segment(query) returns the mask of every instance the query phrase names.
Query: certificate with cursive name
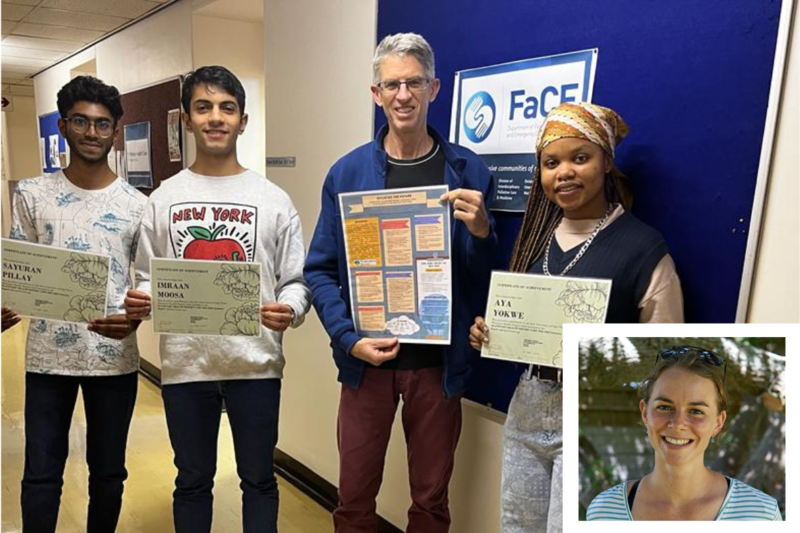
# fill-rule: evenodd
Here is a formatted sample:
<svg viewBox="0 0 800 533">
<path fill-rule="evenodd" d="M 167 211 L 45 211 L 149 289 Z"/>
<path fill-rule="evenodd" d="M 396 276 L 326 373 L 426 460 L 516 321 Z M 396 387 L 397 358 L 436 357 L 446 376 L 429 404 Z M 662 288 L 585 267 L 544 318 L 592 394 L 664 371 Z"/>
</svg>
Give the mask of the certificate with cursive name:
<svg viewBox="0 0 800 533">
<path fill-rule="evenodd" d="M 489 342 L 483 345 L 481 355 L 485 357 L 561 368 L 563 364 L 562 343 L 562 325 L 568 323 L 604 323 L 606 315 L 612 280 L 538 275 L 495 271 L 492 276 L 485 320 L 488 329 Z"/>
<path fill-rule="evenodd" d="M 110 256 L 95 254 L 10 239 L 2 239 L 2 304 L 18 312 L 19 316 L 69 322 L 84 323 L 106 316 L 109 278 Z"/>
<path fill-rule="evenodd" d="M 150 260 L 152 309 L 154 332 L 160 334 L 180 334 L 226 336 L 252 336 L 257 337 L 261 335 L 261 267 L 260 263 L 169 259 L 154 259 Z"/>
</svg>

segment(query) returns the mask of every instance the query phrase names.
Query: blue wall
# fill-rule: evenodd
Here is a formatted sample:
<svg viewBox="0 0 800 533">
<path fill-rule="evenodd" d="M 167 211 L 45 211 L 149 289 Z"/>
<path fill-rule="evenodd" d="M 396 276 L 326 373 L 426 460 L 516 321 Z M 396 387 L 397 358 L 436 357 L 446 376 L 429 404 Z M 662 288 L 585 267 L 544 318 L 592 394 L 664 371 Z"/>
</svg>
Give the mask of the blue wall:
<svg viewBox="0 0 800 533">
<path fill-rule="evenodd" d="M 378 7 L 378 40 L 391 33 L 411 31 L 422 34 L 434 48 L 442 91 L 430 108 L 429 123 L 447 136 L 449 132 L 454 73 L 459 70 L 597 47 L 599 51 L 593 102 L 616 109 L 631 126 L 631 133 L 618 150 L 617 164 L 632 181 L 635 192 L 634 214 L 663 233 L 675 259 L 684 290 L 686 317 L 688 322 L 729 323 L 735 319 L 767 107 L 781 5 L 780 0 L 675 0 L 668 2 L 648 0 L 578 0 L 544 1 L 522 0 L 464 1 L 382 0 Z M 505 411 L 520 369 L 511 364 L 483 360 L 469 398 Z M 498 227 L 505 256 L 509 254 L 522 216 L 498 213 Z M 376 113 L 376 128 L 385 123 L 381 112 Z"/>
</svg>

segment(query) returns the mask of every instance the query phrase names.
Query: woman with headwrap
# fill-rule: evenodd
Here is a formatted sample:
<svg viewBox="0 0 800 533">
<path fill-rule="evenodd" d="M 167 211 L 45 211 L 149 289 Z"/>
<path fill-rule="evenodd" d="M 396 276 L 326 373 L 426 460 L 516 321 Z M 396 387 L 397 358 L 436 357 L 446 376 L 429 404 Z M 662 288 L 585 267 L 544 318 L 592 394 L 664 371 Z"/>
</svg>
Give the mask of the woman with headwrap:
<svg viewBox="0 0 800 533">
<path fill-rule="evenodd" d="M 536 146 L 537 165 L 521 229 L 514 246 L 510 266 L 510 271 L 561 276 L 613 279 L 606 322 L 683 322 L 682 294 L 674 263 L 661 235 L 629 213 L 631 195 L 624 176 L 613 163 L 616 147 L 628 133 L 628 126 L 614 110 L 587 103 L 565 103 L 551 110 L 538 132 Z M 502 496 L 502 529 L 504 533 L 558 532 L 562 531 L 562 431 L 561 372 L 554 368 L 534 365 L 520 380 L 513 397 L 504 429 Z M 476 349 L 489 340 L 489 332 L 482 317 L 477 317 L 470 331 L 470 343 Z"/>
</svg>

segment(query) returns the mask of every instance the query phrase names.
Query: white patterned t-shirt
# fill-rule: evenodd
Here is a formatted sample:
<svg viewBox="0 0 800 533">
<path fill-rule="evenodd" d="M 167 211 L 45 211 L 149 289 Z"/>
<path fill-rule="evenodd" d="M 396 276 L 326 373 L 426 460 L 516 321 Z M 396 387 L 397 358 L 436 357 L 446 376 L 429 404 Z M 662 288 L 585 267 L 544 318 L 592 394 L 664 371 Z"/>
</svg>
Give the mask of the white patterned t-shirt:
<svg viewBox="0 0 800 533">
<path fill-rule="evenodd" d="M 61 171 L 51 174 L 19 181 L 14 198 L 11 238 L 51 246 L 111 256 L 109 272 L 110 278 L 108 297 L 104 310 L 106 315 L 124 313 L 124 297 L 132 285 L 130 270 L 138 239 L 139 226 L 147 200 L 145 196 L 119 177 L 103 190 L 84 190 L 71 183 Z M 85 324 L 33 319 L 30 324 L 26 348 L 26 368 L 28 372 L 51 374 L 83 376 L 121 375 L 137 371 L 140 363 L 135 333 L 120 341 L 89 332 Z"/>
</svg>

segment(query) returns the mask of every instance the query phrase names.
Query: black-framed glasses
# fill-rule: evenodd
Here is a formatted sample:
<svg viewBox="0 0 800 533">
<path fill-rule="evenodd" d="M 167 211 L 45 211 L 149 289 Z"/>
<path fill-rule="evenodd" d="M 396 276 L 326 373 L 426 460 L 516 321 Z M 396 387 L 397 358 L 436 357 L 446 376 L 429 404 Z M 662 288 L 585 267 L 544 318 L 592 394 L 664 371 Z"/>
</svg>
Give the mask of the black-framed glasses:
<svg viewBox="0 0 800 533">
<path fill-rule="evenodd" d="M 111 120 L 102 118 L 96 120 L 92 120 L 80 115 L 70 117 L 63 119 L 68 122 L 72 131 L 78 134 L 83 134 L 87 132 L 90 126 L 94 127 L 96 133 L 99 137 L 108 138 L 114 134 L 114 124 Z"/>
<path fill-rule="evenodd" d="M 408 90 L 417 93 L 424 91 L 432 81 L 426 78 L 411 78 L 403 81 L 397 80 L 388 80 L 377 83 L 376 86 L 383 92 L 389 94 L 394 94 L 398 92 L 403 84 L 405 84 Z"/>
<path fill-rule="evenodd" d="M 654 369 L 659 357 L 665 360 L 676 359 L 688 353 L 694 352 L 698 358 L 711 365 L 718 367 L 724 365 L 723 383 L 725 382 L 727 365 L 727 361 L 713 351 L 693 346 L 672 346 L 662 350 L 657 354 Z"/>
</svg>

